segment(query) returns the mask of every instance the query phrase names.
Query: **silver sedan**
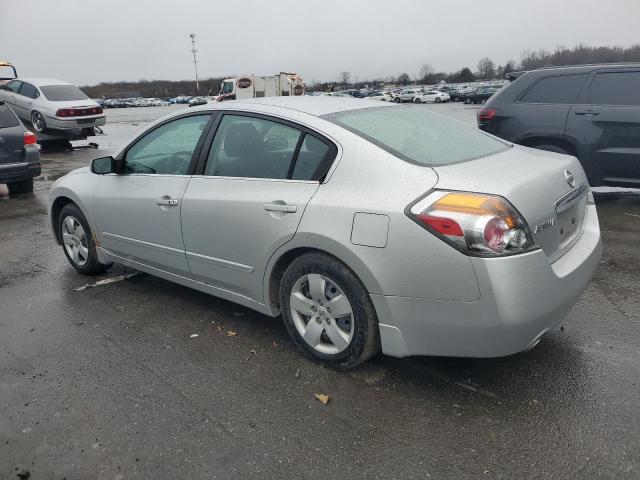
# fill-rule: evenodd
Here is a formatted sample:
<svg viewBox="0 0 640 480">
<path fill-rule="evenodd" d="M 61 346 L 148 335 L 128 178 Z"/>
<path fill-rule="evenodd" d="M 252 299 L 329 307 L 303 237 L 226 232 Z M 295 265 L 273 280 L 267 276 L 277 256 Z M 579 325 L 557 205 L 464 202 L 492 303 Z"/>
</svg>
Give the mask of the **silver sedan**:
<svg viewBox="0 0 640 480">
<path fill-rule="evenodd" d="M 148 128 L 113 157 L 102 157 L 58 180 L 51 191 L 49 208 L 53 233 L 73 267 L 83 274 L 101 274 L 114 262 L 242 304 L 270 316 L 281 315 L 294 341 L 308 356 L 336 368 L 351 368 L 379 352 L 394 356 L 425 355 L 491 357 L 508 355 L 531 348 L 566 315 L 586 287 L 599 264 L 601 244 L 596 208 L 583 170 L 576 158 L 514 145 L 415 105 L 402 106 L 340 98 L 307 96 L 300 98 L 271 98 L 210 104 L 168 116 Z"/>
</svg>

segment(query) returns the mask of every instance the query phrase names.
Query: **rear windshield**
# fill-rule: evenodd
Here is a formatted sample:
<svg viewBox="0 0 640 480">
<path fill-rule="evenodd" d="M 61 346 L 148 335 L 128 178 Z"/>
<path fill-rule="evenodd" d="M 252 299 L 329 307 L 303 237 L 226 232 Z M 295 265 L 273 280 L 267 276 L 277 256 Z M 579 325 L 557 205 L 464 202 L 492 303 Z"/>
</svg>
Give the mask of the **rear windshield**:
<svg viewBox="0 0 640 480">
<path fill-rule="evenodd" d="M 84 100 L 90 98 L 77 87 L 72 85 L 50 85 L 40 87 L 45 97 L 51 101 L 65 101 Z"/>
<path fill-rule="evenodd" d="M 17 118 L 13 113 L 9 107 L 4 103 L 0 103 L 0 128 L 5 128 L 18 126 L 19 122 Z"/>
<path fill-rule="evenodd" d="M 457 163 L 498 153 L 508 149 L 509 145 L 484 133 L 477 129 L 442 115 L 434 113 L 420 105 L 394 106 L 353 110 L 329 115 L 325 118 L 329 119 L 401 158 L 416 164 L 428 166 L 439 166 Z"/>
</svg>

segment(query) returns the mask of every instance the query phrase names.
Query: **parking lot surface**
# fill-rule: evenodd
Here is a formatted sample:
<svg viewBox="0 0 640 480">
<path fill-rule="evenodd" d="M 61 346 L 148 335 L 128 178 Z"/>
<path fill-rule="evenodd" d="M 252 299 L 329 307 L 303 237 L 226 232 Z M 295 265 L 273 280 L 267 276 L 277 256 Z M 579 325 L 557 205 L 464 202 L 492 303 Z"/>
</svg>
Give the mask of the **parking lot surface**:
<svg viewBox="0 0 640 480">
<path fill-rule="evenodd" d="M 176 107 L 109 110 L 105 136 L 94 138 L 100 149 L 42 154 L 43 176 L 37 180 L 34 193 L 10 198 L 0 193 L 0 478 L 62 479 L 199 478 L 368 478 L 495 479 L 640 478 L 640 242 L 640 196 L 609 195 L 597 197 L 604 244 L 602 266 L 581 299 L 559 328 L 550 332 L 533 351 L 499 359 L 407 358 L 377 357 L 353 371 L 339 373 L 310 362 L 295 349 L 280 318 L 272 319 L 228 302 L 143 274 L 94 288 L 75 290 L 98 279 L 81 277 L 69 265 L 50 232 L 46 203 L 52 181 L 71 169 L 88 164 L 88 159 L 112 152 L 145 125 Z M 450 104 L 424 106 L 473 124 L 476 107 Z M 315 399 L 315 393 L 331 396 L 327 406 Z M 126 272 L 116 266 L 99 280 Z"/>
</svg>

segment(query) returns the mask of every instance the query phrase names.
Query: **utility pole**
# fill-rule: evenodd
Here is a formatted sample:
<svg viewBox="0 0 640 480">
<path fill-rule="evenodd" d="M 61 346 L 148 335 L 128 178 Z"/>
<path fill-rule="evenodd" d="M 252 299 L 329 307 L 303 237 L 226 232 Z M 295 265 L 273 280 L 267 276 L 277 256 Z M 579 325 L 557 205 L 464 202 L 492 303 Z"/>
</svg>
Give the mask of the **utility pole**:
<svg viewBox="0 0 640 480">
<path fill-rule="evenodd" d="M 195 39 L 196 36 L 195 33 L 191 33 L 190 36 L 192 45 L 192 49 L 191 51 L 193 55 L 193 60 L 195 72 L 196 88 L 196 93 L 199 94 L 199 84 L 197 66 L 197 61 L 196 56 L 197 50 L 195 44 L 196 40 Z"/>
</svg>

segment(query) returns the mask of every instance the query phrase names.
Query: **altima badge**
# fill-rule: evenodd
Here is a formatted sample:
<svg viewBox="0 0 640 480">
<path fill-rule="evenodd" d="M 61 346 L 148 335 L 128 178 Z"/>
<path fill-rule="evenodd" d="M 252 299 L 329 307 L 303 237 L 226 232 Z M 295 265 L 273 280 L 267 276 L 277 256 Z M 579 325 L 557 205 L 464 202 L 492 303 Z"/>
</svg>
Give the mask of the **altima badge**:
<svg viewBox="0 0 640 480">
<path fill-rule="evenodd" d="M 569 170 L 565 169 L 564 172 L 565 178 L 568 184 L 573 188 L 575 185 L 575 179 L 573 175 Z"/>
<path fill-rule="evenodd" d="M 550 218 L 544 222 L 535 226 L 534 232 L 537 233 L 552 227 L 555 225 L 556 219 L 554 218 Z"/>
</svg>

